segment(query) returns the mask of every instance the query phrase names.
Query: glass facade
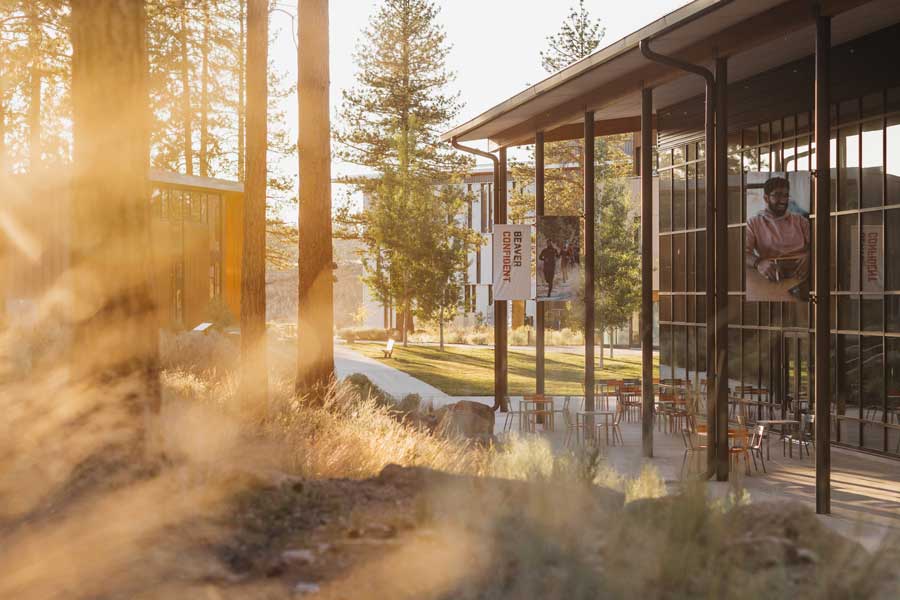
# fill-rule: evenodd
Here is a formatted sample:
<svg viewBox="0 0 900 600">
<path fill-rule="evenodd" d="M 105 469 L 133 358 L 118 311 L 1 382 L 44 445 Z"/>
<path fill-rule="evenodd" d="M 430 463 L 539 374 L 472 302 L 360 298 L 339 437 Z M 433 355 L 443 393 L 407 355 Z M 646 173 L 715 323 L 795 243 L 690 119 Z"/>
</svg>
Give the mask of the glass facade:
<svg viewBox="0 0 900 600">
<path fill-rule="evenodd" d="M 223 280 L 223 244 L 224 206 L 221 194 L 187 190 L 173 187 L 153 187 L 150 197 L 151 215 L 157 224 L 154 228 L 154 245 L 157 252 L 171 263 L 168 269 L 168 283 L 161 288 L 167 291 L 167 311 L 174 323 L 184 323 L 187 316 L 186 298 L 188 288 L 199 290 L 193 294 L 193 298 L 204 310 L 209 302 L 222 296 Z M 208 257 L 197 252 L 205 253 L 208 246 Z"/>
<path fill-rule="evenodd" d="M 832 107 L 831 290 L 832 377 L 833 401 L 832 438 L 836 443 L 900 457 L 900 87 L 843 101 Z M 750 418 L 796 418 L 813 410 L 813 303 L 797 302 L 747 302 L 743 246 L 746 233 L 747 173 L 812 171 L 815 158 L 811 113 L 804 112 L 744 128 L 728 137 L 728 243 L 729 385 L 732 396 L 753 400 Z M 693 142 L 659 150 L 660 333 L 661 377 L 688 379 L 701 387 L 705 374 L 705 280 L 707 263 L 705 251 L 704 166 L 702 143 Z"/>
</svg>

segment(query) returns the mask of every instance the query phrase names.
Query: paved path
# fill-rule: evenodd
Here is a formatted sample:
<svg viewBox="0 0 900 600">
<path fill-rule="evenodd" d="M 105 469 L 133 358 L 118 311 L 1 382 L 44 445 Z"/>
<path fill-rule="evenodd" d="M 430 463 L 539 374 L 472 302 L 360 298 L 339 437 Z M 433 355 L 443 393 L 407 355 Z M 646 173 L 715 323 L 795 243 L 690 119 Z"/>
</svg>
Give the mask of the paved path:
<svg viewBox="0 0 900 600">
<path fill-rule="evenodd" d="M 343 344 L 335 344 L 334 348 L 335 356 L 335 366 L 338 377 L 343 378 L 354 373 L 360 373 L 367 376 L 373 383 L 392 396 L 399 400 L 408 394 L 414 393 L 420 396 L 425 404 L 430 401 L 437 407 L 452 402 L 451 398 L 442 391 L 387 364 L 388 361 L 381 361 L 367 357 L 349 348 Z"/>
</svg>

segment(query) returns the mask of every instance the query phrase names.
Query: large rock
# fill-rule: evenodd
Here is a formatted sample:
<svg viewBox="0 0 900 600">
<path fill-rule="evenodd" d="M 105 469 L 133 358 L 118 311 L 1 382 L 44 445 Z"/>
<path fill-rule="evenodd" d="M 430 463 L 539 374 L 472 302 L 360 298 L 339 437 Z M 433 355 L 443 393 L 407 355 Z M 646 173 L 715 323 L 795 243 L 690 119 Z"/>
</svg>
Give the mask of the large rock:
<svg viewBox="0 0 900 600">
<path fill-rule="evenodd" d="M 495 418 L 494 410 L 489 406 L 478 402 L 464 400 L 447 406 L 442 418 L 440 427 L 445 433 L 483 442 L 493 441 Z"/>
</svg>

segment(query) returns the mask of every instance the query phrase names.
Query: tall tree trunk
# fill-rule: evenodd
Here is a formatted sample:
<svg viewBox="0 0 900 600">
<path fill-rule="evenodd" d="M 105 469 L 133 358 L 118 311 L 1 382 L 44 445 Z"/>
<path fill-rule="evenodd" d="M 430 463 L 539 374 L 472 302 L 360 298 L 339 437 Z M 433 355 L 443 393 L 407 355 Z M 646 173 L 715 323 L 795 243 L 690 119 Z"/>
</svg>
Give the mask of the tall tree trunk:
<svg viewBox="0 0 900 600">
<path fill-rule="evenodd" d="M 201 49 L 201 87 L 200 110 L 200 138 L 199 161 L 199 174 L 203 177 L 209 176 L 209 85 L 209 78 L 210 32 L 211 24 L 209 0 L 203 0 L 203 35 Z"/>
<path fill-rule="evenodd" d="M 245 178 L 246 168 L 245 137 L 246 100 L 245 93 L 246 71 L 245 67 L 246 37 L 245 17 L 246 11 L 246 0 L 239 0 L 239 19 L 240 23 L 239 32 L 238 65 L 238 94 L 237 117 L 237 180 L 243 182 Z"/>
<path fill-rule="evenodd" d="M 3 100 L 5 90 L 0 87 L 0 177 L 2 177 L 7 173 L 8 167 L 8 152 L 6 139 L 7 131 L 7 110 L 5 101 Z M 5 73 L 0 73 L 0 86 L 2 83 Z"/>
<path fill-rule="evenodd" d="M 299 391 L 306 392 L 327 384 L 334 375 L 333 330 L 333 260 L 331 214 L 331 173 L 329 83 L 329 21 L 328 0 L 298 0 L 298 55 L 299 137 L 298 144 L 300 185 L 299 236 L 298 367 L 296 384 Z"/>
<path fill-rule="evenodd" d="M 267 76 L 268 14 L 267 0 L 249 0 L 247 18 L 247 178 L 245 186 L 241 291 L 242 394 L 246 408 L 250 413 L 261 414 L 266 410 L 268 383 L 266 357 L 266 304 L 265 271 L 266 240 L 267 122 L 268 87 Z"/>
<path fill-rule="evenodd" d="M 599 337 L 600 351 L 597 356 L 599 357 L 598 364 L 598 368 L 603 370 L 604 366 L 604 353 L 605 339 L 604 334 L 605 330 L 602 321 L 599 324 L 599 329 L 600 335 Z"/>
<path fill-rule="evenodd" d="M 118 0 L 95 0 L 72 3 L 71 13 L 74 168 L 71 221 L 71 280 L 76 288 L 78 309 L 72 311 L 74 334 L 71 375 L 76 383 L 105 386 L 124 395 L 122 403 L 116 404 L 128 417 L 124 424 L 142 437 L 141 413 L 159 411 L 160 395 L 158 373 L 158 318 L 151 289 L 150 218 L 147 182 L 149 159 L 149 121 L 144 3 Z"/>
<path fill-rule="evenodd" d="M 36 2 L 28 2 L 28 39 L 30 60 L 28 117 L 29 139 L 29 169 L 31 173 L 36 173 L 40 168 L 42 156 L 41 137 L 42 93 L 42 71 L 41 67 L 42 51 L 42 31 Z"/>
<path fill-rule="evenodd" d="M 442 305 L 439 310 L 439 346 L 441 351 L 444 351 L 444 308 Z"/>
<path fill-rule="evenodd" d="M 182 142 L 185 165 L 185 174 L 193 175 L 192 125 L 192 106 L 191 102 L 189 53 L 188 46 L 188 37 L 187 0 L 182 0 L 179 13 L 179 31 L 178 35 L 180 54 L 181 102 L 182 120 Z"/>
</svg>

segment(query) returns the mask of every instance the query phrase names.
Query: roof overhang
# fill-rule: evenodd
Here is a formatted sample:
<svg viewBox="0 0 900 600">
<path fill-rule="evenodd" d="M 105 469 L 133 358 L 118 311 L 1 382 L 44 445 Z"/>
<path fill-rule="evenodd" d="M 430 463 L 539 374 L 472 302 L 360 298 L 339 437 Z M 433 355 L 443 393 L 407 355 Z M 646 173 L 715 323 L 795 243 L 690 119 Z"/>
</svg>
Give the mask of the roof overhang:
<svg viewBox="0 0 900 600">
<path fill-rule="evenodd" d="M 641 88 L 654 88 L 654 107 L 669 106 L 703 93 L 703 81 L 699 77 L 649 61 L 640 54 L 639 42 L 648 38 L 656 52 L 711 67 L 716 56 L 729 57 L 729 82 L 739 81 L 811 54 L 814 48 L 814 16 L 811 0 L 696 0 L 553 75 L 446 133 L 440 138 L 445 141 L 455 138 L 459 141 L 488 140 L 492 149 L 533 143 L 535 134 L 542 130 L 547 141 L 582 138 L 584 112 L 594 112 L 597 135 L 606 135 L 640 130 Z M 832 16 L 832 43 L 836 45 L 900 22 L 900 3 L 895 0 L 824 0 L 820 3 L 822 15 Z"/>
<path fill-rule="evenodd" d="M 226 193 L 244 193 L 243 184 L 240 182 L 215 178 L 186 175 L 158 169 L 149 169 L 148 178 L 151 183 L 168 185 L 180 187 L 193 188 L 200 190 L 211 190 L 220 191 Z"/>
</svg>

